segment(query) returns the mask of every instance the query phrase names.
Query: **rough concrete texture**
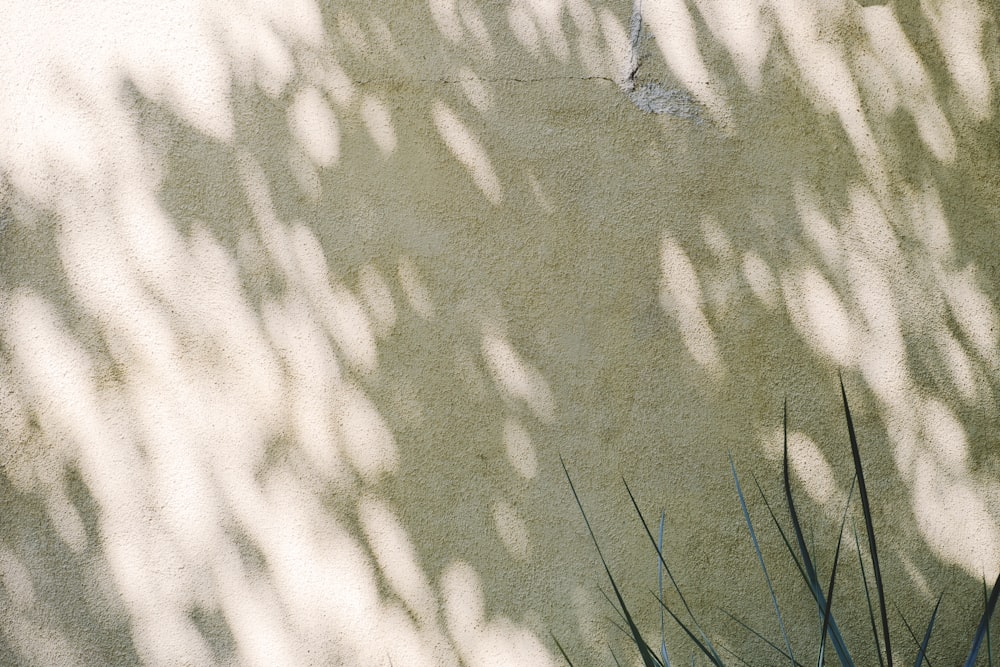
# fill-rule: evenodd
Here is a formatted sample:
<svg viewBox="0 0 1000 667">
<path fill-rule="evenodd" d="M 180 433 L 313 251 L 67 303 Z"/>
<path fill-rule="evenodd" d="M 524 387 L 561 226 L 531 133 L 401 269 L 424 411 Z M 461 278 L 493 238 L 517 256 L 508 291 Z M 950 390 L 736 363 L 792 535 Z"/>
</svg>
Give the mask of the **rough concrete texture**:
<svg viewBox="0 0 1000 667">
<path fill-rule="evenodd" d="M 995 578 L 1000 554 L 997 254 L 1000 48 L 996 5 L 984 0 L 900 0 L 872 7 L 845 0 L 645 0 L 641 5 L 585 0 L 371 2 L 245 1 L 46 3 L 7 2 L 0 51 L 0 581 L 0 663 L 15 665 L 558 665 L 554 634 L 580 665 L 635 663 L 600 592 L 606 581 L 558 462 L 564 457 L 642 629 L 658 635 L 655 558 L 627 501 L 622 476 L 653 521 L 665 510 L 667 558 L 712 638 L 754 664 L 775 664 L 778 655 L 721 612 L 730 611 L 776 642 L 780 636 L 732 486 L 726 452 L 738 465 L 799 661 L 815 661 L 817 616 L 748 475 L 752 470 L 786 522 L 779 484 L 782 401 L 788 401 L 792 480 L 826 577 L 852 472 L 839 394 L 838 370 L 852 401 L 873 500 L 897 659 L 916 653 L 902 619 L 921 632 L 939 591 L 947 591 L 930 657 L 950 665 L 966 647 L 981 607 L 981 577 Z M 851 532 L 835 610 L 861 664 L 874 664 Z M 673 660 L 686 664 L 693 650 L 679 629 L 666 627 Z"/>
</svg>

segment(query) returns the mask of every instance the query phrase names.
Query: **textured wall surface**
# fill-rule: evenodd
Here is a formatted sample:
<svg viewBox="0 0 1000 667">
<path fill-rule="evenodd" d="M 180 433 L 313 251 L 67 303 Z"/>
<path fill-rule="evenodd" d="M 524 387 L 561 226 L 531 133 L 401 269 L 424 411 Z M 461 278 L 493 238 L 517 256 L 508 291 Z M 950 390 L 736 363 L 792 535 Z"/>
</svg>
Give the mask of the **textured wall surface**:
<svg viewBox="0 0 1000 667">
<path fill-rule="evenodd" d="M 658 636 L 655 557 L 627 500 L 623 476 L 654 523 L 665 510 L 668 560 L 713 639 L 755 664 L 774 664 L 779 656 L 721 612 L 730 611 L 776 642 L 779 636 L 729 474 L 729 451 L 749 488 L 752 470 L 785 521 L 780 489 L 782 401 L 788 402 L 791 478 L 827 577 L 852 470 L 837 377 L 842 372 L 862 442 L 887 588 L 899 607 L 891 619 L 898 658 L 916 653 L 902 619 L 921 631 L 940 590 L 948 590 L 931 656 L 946 665 L 966 646 L 981 607 L 981 578 L 994 579 L 1000 560 L 1000 472 L 997 223 L 1000 216 L 1000 36 L 995 5 L 984 0 L 895 0 L 882 5 L 844 0 L 545 0 L 316 3 L 312 0 L 38 2 L 6 3 L 0 58 L 0 663 L 15 665 L 559 665 L 553 634 L 581 666 L 633 661 L 604 597 L 605 577 L 559 464 L 563 456 L 642 628 Z M 819 631 L 813 608 L 755 489 L 747 495 L 799 659 L 810 663 Z M 850 528 L 839 619 L 862 664 L 874 664 Z M 673 659 L 686 663 L 693 651 L 680 630 L 666 628 Z"/>
</svg>

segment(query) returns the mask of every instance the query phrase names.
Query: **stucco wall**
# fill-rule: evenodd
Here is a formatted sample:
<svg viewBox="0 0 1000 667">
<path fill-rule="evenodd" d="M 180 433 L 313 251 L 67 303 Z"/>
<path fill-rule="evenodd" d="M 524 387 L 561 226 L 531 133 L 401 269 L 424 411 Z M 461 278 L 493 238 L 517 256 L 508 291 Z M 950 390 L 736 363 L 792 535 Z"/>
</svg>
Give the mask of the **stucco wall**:
<svg viewBox="0 0 1000 667">
<path fill-rule="evenodd" d="M 782 402 L 788 398 L 792 476 L 827 569 L 852 472 L 836 376 L 842 370 L 862 441 L 887 583 L 909 623 L 922 628 L 938 593 L 947 588 L 935 657 L 949 665 L 978 618 L 980 577 L 995 578 L 1000 554 L 997 270 L 999 33 L 994 5 L 976 0 L 899 1 L 867 7 L 837 0 L 645 0 L 642 6 L 586 0 L 324 2 L 37 3 L 24 0 L 5 12 L 0 62 L 0 663 L 42 665 L 149 664 L 560 665 L 551 632 L 581 665 L 609 663 L 627 650 L 598 587 L 607 586 L 558 462 L 563 456 L 644 628 L 656 632 L 655 560 L 627 503 L 623 475 L 651 517 L 667 511 L 667 557 L 716 640 L 758 663 L 775 655 L 719 612 L 724 608 L 778 638 L 732 485 L 726 453 L 778 500 Z M 749 499 L 799 651 L 815 645 L 816 617 L 755 492 Z M 855 581 L 839 592 L 845 633 L 865 647 L 867 615 Z M 914 655 L 899 616 L 892 618 L 899 657 Z M 692 652 L 679 630 L 667 628 L 675 660 Z"/>
</svg>

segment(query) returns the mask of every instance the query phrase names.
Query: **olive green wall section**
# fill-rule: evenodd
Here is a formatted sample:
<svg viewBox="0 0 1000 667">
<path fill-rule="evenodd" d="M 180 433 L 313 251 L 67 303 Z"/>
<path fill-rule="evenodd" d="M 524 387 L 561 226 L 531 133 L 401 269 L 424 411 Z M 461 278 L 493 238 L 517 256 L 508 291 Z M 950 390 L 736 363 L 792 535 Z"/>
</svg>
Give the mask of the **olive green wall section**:
<svg viewBox="0 0 1000 667">
<path fill-rule="evenodd" d="M 665 510 L 668 560 L 713 640 L 758 665 L 780 657 L 719 610 L 731 612 L 777 643 L 780 638 L 734 491 L 726 453 L 736 462 L 799 660 L 812 662 L 819 632 L 816 614 L 750 479 L 753 471 L 784 522 L 781 482 L 782 402 L 788 400 L 791 479 L 827 577 L 852 470 L 838 382 L 841 371 L 861 438 L 886 582 L 901 613 L 891 615 L 897 659 L 916 654 L 901 618 L 921 633 L 939 592 L 947 588 L 931 656 L 948 665 L 966 648 L 981 607 L 980 579 L 996 577 L 1000 543 L 998 272 L 1000 34 L 994 5 L 976 0 L 905 0 L 870 6 L 835 0 L 646 0 L 633 6 L 588 0 L 325 3 L 251 2 L 12 4 L 0 43 L 0 502 L 0 663 L 34 665 L 558 665 L 554 634 L 579 665 L 636 663 L 600 590 L 608 585 L 559 463 L 568 465 L 608 559 L 644 630 L 657 637 L 656 560 L 621 483 L 625 477 L 651 522 Z M 850 528 L 837 612 L 861 664 L 874 664 Z M 674 659 L 685 664 L 694 649 L 672 625 L 666 636 Z"/>
</svg>

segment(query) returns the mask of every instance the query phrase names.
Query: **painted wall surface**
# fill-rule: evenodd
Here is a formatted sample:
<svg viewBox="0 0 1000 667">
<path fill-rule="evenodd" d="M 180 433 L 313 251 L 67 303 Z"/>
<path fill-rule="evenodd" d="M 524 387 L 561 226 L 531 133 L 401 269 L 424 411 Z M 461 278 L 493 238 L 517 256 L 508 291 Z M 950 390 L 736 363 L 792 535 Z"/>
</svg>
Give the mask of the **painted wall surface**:
<svg viewBox="0 0 1000 667">
<path fill-rule="evenodd" d="M 890 618 L 898 660 L 916 653 L 901 618 L 921 632 L 940 591 L 947 590 L 931 657 L 954 665 L 979 616 L 982 578 L 993 581 L 1000 562 L 1000 470 L 997 222 L 1000 215 L 1000 38 L 996 5 L 985 0 L 894 0 L 882 5 L 843 0 L 545 0 L 316 3 L 312 0 L 42 3 L 24 0 L 5 4 L 0 61 L 0 663 L 15 665 L 559 665 L 554 635 L 580 665 L 612 664 L 608 647 L 635 665 L 600 589 L 608 587 L 559 463 L 563 457 L 641 626 L 657 636 L 656 560 L 621 484 L 624 476 L 652 522 L 665 510 L 667 559 L 714 640 L 756 664 L 775 664 L 778 655 L 721 613 L 726 609 L 778 642 L 777 626 L 734 491 L 726 453 L 736 461 L 799 659 L 809 662 L 819 634 L 816 614 L 748 475 L 754 472 L 785 522 L 780 483 L 782 402 L 788 399 L 791 478 L 827 574 L 852 470 L 837 377 L 841 370 L 861 439 L 886 582 L 901 613 Z M 863 665 L 873 663 L 850 528 L 840 620 Z M 693 649 L 672 625 L 666 636 L 675 660 L 687 663 Z"/>
</svg>

